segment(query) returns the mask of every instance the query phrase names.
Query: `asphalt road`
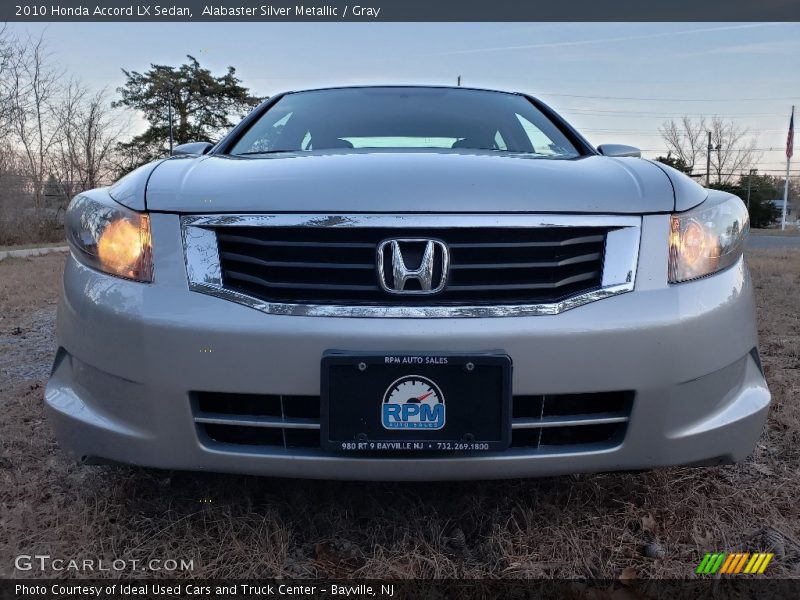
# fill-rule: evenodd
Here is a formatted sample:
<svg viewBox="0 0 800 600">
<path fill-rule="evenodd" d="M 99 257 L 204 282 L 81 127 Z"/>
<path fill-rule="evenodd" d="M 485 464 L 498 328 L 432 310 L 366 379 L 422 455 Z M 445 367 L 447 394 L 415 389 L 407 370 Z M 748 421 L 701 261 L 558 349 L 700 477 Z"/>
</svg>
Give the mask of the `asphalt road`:
<svg viewBox="0 0 800 600">
<path fill-rule="evenodd" d="M 751 234 L 749 237 L 749 247 L 756 249 L 771 249 L 794 248 L 800 248 L 800 236 L 783 236 L 755 235 Z"/>
</svg>

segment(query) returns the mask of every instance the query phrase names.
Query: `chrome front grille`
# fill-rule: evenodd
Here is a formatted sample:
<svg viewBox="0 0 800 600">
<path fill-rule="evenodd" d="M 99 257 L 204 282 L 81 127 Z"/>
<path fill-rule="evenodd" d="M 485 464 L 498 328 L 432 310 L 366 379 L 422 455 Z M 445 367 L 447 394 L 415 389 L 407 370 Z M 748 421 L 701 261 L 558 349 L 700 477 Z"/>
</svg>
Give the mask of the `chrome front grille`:
<svg viewBox="0 0 800 600">
<path fill-rule="evenodd" d="M 210 215 L 181 218 L 190 289 L 235 301 L 269 313 L 318 316 L 395 317 L 462 317 L 555 314 L 586 303 L 633 289 L 641 223 L 640 217 L 489 215 L 341 215 L 337 216 L 289 215 Z M 401 290 L 392 290 L 392 245 L 383 242 L 400 238 L 403 244 L 403 258 L 410 270 L 421 264 L 430 239 L 441 249 L 429 263 L 431 279 L 444 285 L 432 285 L 436 293 L 424 294 L 424 283 L 411 277 Z"/>
<path fill-rule="evenodd" d="M 192 395 L 194 419 L 201 441 L 212 446 L 216 444 L 247 447 L 259 446 L 269 449 L 292 449 L 303 448 L 320 450 L 320 405 L 318 396 L 291 396 L 197 392 Z M 605 392 L 601 393 L 550 395 L 521 395 L 512 397 L 512 447 L 529 451 L 566 451 L 570 448 L 591 446 L 598 449 L 616 446 L 623 441 L 632 408 L 634 392 Z"/>
<path fill-rule="evenodd" d="M 262 228 L 228 227 L 216 230 L 224 288 L 270 302 L 282 303 L 398 305 L 403 304 L 448 305 L 550 303 L 600 288 L 606 231 L 602 228 L 472 229 L 409 229 L 402 232 L 405 238 L 430 238 L 443 241 L 449 249 L 449 275 L 443 292 L 429 296 L 392 294 L 381 289 L 376 268 L 376 250 L 381 242 L 397 234 L 390 228 L 327 229 L 323 228 L 269 227 Z M 420 264 L 424 244 L 408 243 L 405 258 L 413 265 Z"/>
</svg>

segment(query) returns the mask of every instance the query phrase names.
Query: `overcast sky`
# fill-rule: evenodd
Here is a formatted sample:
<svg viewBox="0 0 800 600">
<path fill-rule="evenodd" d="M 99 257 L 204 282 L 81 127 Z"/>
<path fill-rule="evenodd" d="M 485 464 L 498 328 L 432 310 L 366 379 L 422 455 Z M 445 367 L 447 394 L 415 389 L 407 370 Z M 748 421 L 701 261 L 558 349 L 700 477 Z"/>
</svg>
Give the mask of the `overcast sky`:
<svg viewBox="0 0 800 600">
<path fill-rule="evenodd" d="M 649 157 L 665 151 L 657 128 L 667 119 L 684 115 L 721 115 L 751 129 L 764 150 L 760 169 L 780 173 L 785 166 L 784 148 L 791 105 L 800 103 L 800 24 L 763 24 L 655 23 L 633 24 L 423 23 L 405 24 L 383 23 L 232 23 L 127 24 L 121 23 L 63 23 L 44 25 L 17 24 L 11 28 L 22 34 L 44 32 L 50 51 L 62 67 L 95 88 L 107 87 L 112 93 L 124 81 L 120 69 L 146 70 L 150 63 L 177 65 L 190 53 L 216 73 L 231 65 L 256 95 L 267 96 L 283 90 L 343 84 L 396 83 L 454 84 L 459 74 L 463 85 L 525 91 L 540 97 L 570 120 L 592 143 L 615 142 L 639 145 Z"/>
</svg>

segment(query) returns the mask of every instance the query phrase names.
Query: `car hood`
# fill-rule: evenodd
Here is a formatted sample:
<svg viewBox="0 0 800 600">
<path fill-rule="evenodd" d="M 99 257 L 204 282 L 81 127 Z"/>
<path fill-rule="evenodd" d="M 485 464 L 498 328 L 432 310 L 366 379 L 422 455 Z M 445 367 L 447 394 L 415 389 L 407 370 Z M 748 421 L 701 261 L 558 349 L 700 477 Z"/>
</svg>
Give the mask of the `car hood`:
<svg viewBox="0 0 800 600">
<path fill-rule="evenodd" d="M 349 150 L 236 157 L 221 156 L 179 157 L 161 162 L 150 173 L 146 188 L 146 206 L 148 210 L 184 213 L 257 212 L 384 212 L 437 213 L 471 212 L 646 213 L 673 211 L 676 205 L 674 187 L 667 173 L 652 163 L 641 159 L 592 156 L 575 159 L 550 159 L 476 151 L 464 152 L 376 151 L 362 152 Z"/>
</svg>

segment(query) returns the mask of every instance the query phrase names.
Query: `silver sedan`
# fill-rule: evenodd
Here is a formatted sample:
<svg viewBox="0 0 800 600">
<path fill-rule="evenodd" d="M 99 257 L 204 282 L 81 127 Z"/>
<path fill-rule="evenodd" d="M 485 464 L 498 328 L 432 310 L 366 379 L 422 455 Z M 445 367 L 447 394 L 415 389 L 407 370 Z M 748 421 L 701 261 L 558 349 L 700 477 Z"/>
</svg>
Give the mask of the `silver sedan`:
<svg viewBox="0 0 800 600">
<path fill-rule="evenodd" d="M 753 451 L 771 400 L 758 356 L 752 286 L 742 255 L 749 229 L 747 211 L 738 197 L 705 189 L 666 165 L 639 158 L 637 149 L 616 145 L 594 147 L 550 108 L 526 94 L 446 87 L 355 87 L 284 93 L 265 101 L 219 142 L 178 146 L 174 156 L 145 165 L 112 186 L 79 194 L 69 206 L 66 225 L 70 249 L 58 315 L 58 347 L 45 403 L 62 447 L 82 461 L 294 477 L 390 480 L 500 478 L 739 461 Z"/>
</svg>

